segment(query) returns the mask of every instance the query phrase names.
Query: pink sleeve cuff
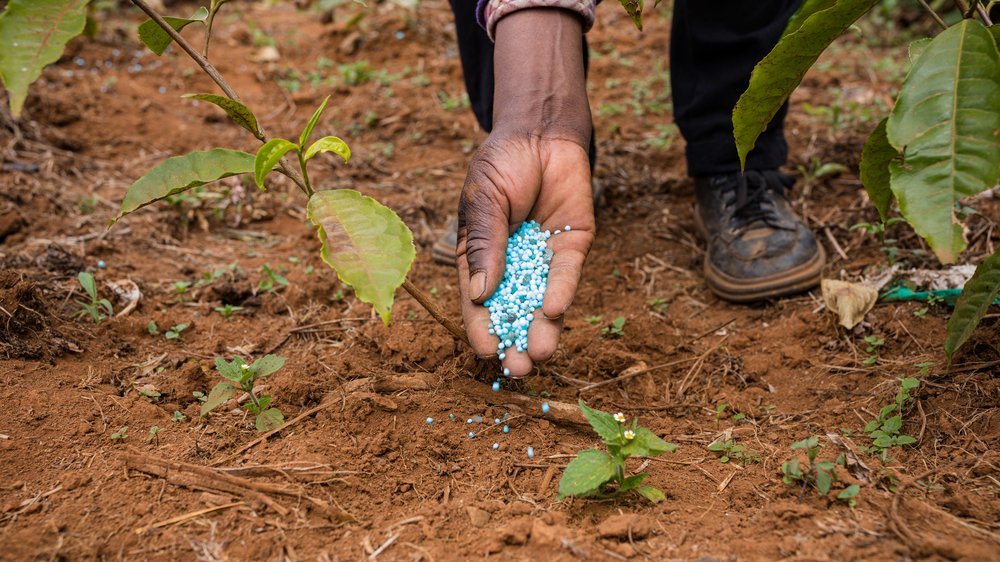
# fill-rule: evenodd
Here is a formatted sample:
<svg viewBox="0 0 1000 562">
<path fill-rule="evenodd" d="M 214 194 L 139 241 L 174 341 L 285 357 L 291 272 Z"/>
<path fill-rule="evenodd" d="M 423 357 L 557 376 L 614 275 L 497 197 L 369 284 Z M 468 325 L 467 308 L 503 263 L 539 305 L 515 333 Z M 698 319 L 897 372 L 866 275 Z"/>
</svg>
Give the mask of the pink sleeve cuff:
<svg viewBox="0 0 1000 562">
<path fill-rule="evenodd" d="M 481 19 L 491 40 L 495 40 L 494 33 L 497 24 L 501 18 L 521 9 L 538 8 L 558 8 L 568 10 L 577 14 L 582 18 L 584 32 L 589 31 L 593 25 L 595 17 L 596 0 L 486 0 L 481 3 L 482 8 Z"/>
</svg>

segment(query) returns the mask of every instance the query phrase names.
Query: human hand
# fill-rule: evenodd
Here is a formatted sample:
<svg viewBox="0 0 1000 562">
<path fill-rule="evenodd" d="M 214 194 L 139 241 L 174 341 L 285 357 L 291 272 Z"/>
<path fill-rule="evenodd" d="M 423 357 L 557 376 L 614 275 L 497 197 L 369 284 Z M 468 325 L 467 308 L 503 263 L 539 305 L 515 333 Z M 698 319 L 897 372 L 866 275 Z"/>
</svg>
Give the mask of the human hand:
<svg viewBox="0 0 1000 562">
<path fill-rule="evenodd" d="M 472 159 L 460 201 L 457 258 L 463 314 L 468 337 L 479 357 L 496 355 L 498 338 L 488 333 L 490 315 L 482 303 L 494 292 L 503 277 L 507 239 L 525 220 L 536 220 L 544 230 L 556 231 L 570 225 L 572 230 L 550 238 L 548 244 L 553 253 L 542 310 L 529 327 L 527 353 L 508 349 L 503 363 L 513 377 L 528 375 L 534 362 L 549 358 L 557 347 L 563 315 L 572 302 L 579 281 L 581 270 L 594 238 L 595 228 L 589 161 L 587 153 L 591 131 L 590 114 L 583 79 L 580 21 L 574 16 L 558 10 L 522 10 L 502 19 L 497 26 L 495 128 Z"/>
</svg>

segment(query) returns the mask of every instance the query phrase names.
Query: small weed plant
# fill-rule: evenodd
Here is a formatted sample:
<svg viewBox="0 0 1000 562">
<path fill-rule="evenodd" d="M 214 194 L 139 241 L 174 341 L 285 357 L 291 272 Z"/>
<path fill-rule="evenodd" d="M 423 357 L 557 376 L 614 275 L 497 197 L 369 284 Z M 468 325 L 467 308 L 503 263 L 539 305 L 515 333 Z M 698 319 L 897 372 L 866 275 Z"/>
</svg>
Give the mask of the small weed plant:
<svg viewBox="0 0 1000 562">
<path fill-rule="evenodd" d="M 94 323 L 99 323 L 113 315 L 113 308 L 110 302 L 106 299 L 100 298 L 97 288 L 95 279 L 93 275 L 87 272 L 81 272 L 78 276 L 78 280 L 81 287 L 89 298 L 89 302 L 81 300 L 77 301 L 81 308 L 76 317 L 89 316 Z"/>
<path fill-rule="evenodd" d="M 870 366 L 877 364 L 879 358 L 878 354 L 878 350 L 884 346 L 885 340 L 879 336 L 873 335 L 869 335 L 864 338 L 864 340 L 867 345 L 865 350 L 869 355 L 863 361 L 863 365 Z"/>
<path fill-rule="evenodd" d="M 626 461 L 633 457 L 652 457 L 677 450 L 677 446 L 663 440 L 648 429 L 638 425 L 635 418 L 629 426 L 623 413 L 611 414 L 590 408 L 580 400 L 579 407 L 593 429 L 602 440 L 607 450 L 589 449 L 579 452 L 566 468 L 560 480 L 557 500 L 570 496 L 577 497 L 608 498 L 631 492 L 636 493 L 655 503 L 667 499 L 662 491 L 655 487 L 641 483 L 649 476 L 645 473 L 626 476 Z"/>
<path fill-rule="evenodd" d="M 761 459 L 758 453 L 741 444 L 737 444 L 734 438 L 716 440 L 707 446 L 707 450 L 720 454 L 719 459 L 721 463 L 727 463 L 731 461 L 735 461 L 745 465 L 753 463 L 759 463 Z"/>
<path fill-rule="evenodd" d="M 817 460 L 822 447 L 818 436 L 813 436 L 806 439 L 793 443 L 790 448 L 795 452 L 802 452 L 806 458 L 805 462 L 798 456 L 792 458 L 782 464 L 781 469 L 784 483 L 788 485 L 800 485 L 799 502 L 803 500 L 806 492 L 810 487 L 815 488 L 820 495 L 824 497 L 828 496 L 834 484 L 839 481 L 836 469 L 838 465 L 843 466 L 847 463 L 844 455 L 839 455 L 835 461 L 829 461 Z M 860 485 L 853 484 L 844 487 L 838 493 L 836 498 L 845 502 L 852 508 L 856 506 L 856 499 L 860 491 Z"/>
<path fill-rule="evenodd" d="M 610 325 L 605 327 L 601 330 L 601 334 L 607 337 L 614 338 L 618 338 L 624 336 L 624 326 L 626 321 L 623 316 L 617 316 Z"/>
<path fill-rule="evenodd" d="M 873 440 L 868 451 L 886 460 L 888 449 L 916 443 L 916 438 L 900 433 L 903 423 L 902 415 L 914 400 L 911 393 L 919 387 L 919 380 L 915 378 L 905 378 L 900 381 L 900 387 L 893 402 L 882 407 L 877 418 L 870 421 L 865 425 L 864 432 Z"/>
<path fill-rule="evenodd" d="M 255 427 L 262 432 L 274 429 L 284 424 L 284 416 L 279 409 L 271 407 L 272 397 L 268 395 L 256 395 L 255 383 L 279 371 L 284 365 L 287 358 L 275 355 L 267 355 L 248 365 L 241 357 L 235 357 L 230 363 L 221 358 L 216 358 L 215 366 L 217 371 L 226 381 L 218 383 L 210 392 L 201 407 L 201 416 L 204 416 L 232 398 L 239 389 L 246 393 L 250 399 L 242 407 L 255 415 Z"/>
</svg>

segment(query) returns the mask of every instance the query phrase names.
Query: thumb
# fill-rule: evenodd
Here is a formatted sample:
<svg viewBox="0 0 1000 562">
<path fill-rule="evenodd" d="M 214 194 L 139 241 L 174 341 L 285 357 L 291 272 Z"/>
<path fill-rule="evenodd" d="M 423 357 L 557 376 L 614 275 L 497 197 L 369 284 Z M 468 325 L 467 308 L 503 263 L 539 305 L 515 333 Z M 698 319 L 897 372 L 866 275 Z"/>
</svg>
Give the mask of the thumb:
<svg viewBox="0 0 1000 562">
<path fill-rule="evenodd" d="M 505 196 L 484 174 L 471 167 L 460 199 L 457 256 L 458 260 L 466 259 L 468 264 L 468 298 L 475 303 L 482 303 L 495 291 L 503 276 L 509 225 L 510 206 Z"/>
</svg>

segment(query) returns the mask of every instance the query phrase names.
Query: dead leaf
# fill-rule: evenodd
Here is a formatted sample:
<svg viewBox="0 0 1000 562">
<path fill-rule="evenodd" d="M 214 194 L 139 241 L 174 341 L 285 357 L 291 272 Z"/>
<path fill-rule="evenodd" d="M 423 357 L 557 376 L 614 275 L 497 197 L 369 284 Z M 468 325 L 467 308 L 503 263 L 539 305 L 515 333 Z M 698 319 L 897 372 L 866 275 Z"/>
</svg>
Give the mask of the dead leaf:
<svg viewBox="0 0 1000 562">
<path fill-rule="evenodd" d="M 873 308 L 878 296 L 877 290 L 872 287 L 861 284 L 829 279 L 823 279 L 821 285 L 822 294 L 825 305 L 832 311 L 838 314 L 841 326 L 851 329 L 862 321 L 867 313 Z"/>
</svg>

